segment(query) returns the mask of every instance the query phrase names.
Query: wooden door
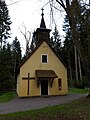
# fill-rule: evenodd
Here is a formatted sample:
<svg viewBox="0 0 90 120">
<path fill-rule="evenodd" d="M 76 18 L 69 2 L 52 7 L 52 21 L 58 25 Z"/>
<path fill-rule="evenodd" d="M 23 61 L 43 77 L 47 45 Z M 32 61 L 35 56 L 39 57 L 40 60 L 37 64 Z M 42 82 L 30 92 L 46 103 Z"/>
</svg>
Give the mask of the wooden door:
<svg viewBox="0 0 90 120">
<path fill-rule="evenodd" d="M 48 95 L 48 80 L 41 80 L 41 95 Z"/>
</svg>

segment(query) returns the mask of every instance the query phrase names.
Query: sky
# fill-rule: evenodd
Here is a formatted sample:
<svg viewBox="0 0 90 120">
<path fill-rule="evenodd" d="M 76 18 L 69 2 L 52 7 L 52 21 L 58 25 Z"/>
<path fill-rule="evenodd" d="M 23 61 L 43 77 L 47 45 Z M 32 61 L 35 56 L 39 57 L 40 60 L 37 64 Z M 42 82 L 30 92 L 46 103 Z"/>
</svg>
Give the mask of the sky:
<svg viewBox="0 0 90 120">
<path fill-rule="evenodd" d="M 11 27 L 11 39 L 9 39 L 9 43 L 13 43 L 12 42 L 17 35 L 18 40 L 20 41 L 23 54 L 25 53 L 25 48 L 26 44 L 23 34 L 19 31 L 23 31 L 21 32 L 25 33 L 24 29 L 25 30 L 23 26 L 27 27 L 26 28 L 26 31 L 31 31 L 29 32 L 33 33 L 33 31 L 40 27 L 41 17 L 41 8 L 44 7 L 44 17 L 46 25 L 46 27 L 52 30 L 54 29 L 55 25 L 54 23 L 58 24 L 57 25 L 58 31 L 60 32 L 61 38 L 64 34 L 64 31 L 63 33 L 62 28 L 64 16 L 65 15 L 63 11 L 62 12 L 57 10 L 54 10 L 54 21 L 53 23 L 51 19 L 50 18 L 50 4 L 48 4 L 48 1 L 50 0 L 44 0 L 46 1 L 42 0 L 5 0 L 6 3 L 9 11 L 9 15 L 11 19 L 12 22 Z"/>
</svg>

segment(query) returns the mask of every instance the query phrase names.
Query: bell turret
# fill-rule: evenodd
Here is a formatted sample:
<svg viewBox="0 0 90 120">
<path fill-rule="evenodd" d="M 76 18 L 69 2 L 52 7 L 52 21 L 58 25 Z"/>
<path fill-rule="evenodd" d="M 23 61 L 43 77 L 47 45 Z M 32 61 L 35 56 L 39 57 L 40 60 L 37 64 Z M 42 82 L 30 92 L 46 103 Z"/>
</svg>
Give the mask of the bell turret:
<svg viewBox="0 0 90 120">
<path fill-rule="evenodd" d="M 37 40 L 37 45 L 39 45 L 42 41 L 46 41 L 49 42 L 50 40 L 50 32 L 51 30 L 46 28 L 45 22 L 44 19 L 44 15 L 43 11 L 44 9 L 42 7 L 42 12 L 41 17 L 42 15 L 40 26 L 40 28 L 37 28 L 36 32 Z"/>
</svg>

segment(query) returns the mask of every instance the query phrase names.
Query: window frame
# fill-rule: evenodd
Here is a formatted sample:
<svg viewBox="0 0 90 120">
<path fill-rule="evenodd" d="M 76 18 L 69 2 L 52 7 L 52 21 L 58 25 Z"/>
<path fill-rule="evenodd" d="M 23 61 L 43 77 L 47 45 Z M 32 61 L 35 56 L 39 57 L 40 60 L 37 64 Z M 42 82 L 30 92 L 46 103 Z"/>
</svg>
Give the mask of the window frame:
<svg viewBox="0 0 90 120">
<path fill-rule="evenodd" d="M 47 64 L 48 62 L 48 54 L 41 54 L 41 63 L 43 64 Z M 42 59 L 43 61 L 42 56 L 45 56 L 43 55 L 47 56 L 47 62 L 43 62 Z"/>
</svg>

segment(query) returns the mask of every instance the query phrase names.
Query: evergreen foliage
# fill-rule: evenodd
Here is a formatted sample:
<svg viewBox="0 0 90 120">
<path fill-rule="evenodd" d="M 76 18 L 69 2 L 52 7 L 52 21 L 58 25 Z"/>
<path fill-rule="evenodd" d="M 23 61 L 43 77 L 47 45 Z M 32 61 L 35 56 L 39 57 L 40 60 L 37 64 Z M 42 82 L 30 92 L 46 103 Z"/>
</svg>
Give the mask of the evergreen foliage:
<svg viewBox="0 0 90 120">
<path fill-rule="evenodd" d="M 16 72 L 18 67 L 19 67 L 21 60 L 22 55 L 21 54 L 21 50 L 20 43 L 17 37 L 16 36 L 12 43 L 12 60 L 13 66 L 14 72 L 13 70 L 14 74 L 13 72 L 14 80 L 14 81 L 16 85 L 17 76 Z"/>
<path fill-rule="evenodd" d="M 71 80 L 75 79 L 75 67 L 74 46 L 76 46 L 77 52 L 79 54 L 81 62 L 81 68 L 83 76 L 87 76 L 87 77 L 89 81 L 88 82 L 84 81 L 83 82 L 85 86 L 87 82 L 88 85 L 90 84 L 90 6 L 84 5 L 86 4 L 81 4 L 81 2 L 77 0 L 67 0 L 64 2 L 61 0 L 56 0 L 57 3 L 63 7 L 67 14 L 67 15 L 65 18 L 63 29 L 66 33 L 65 41 L 64 42 L 62 47 L 61 42 L 61 41 L 59 33 L 56 26 L 55 27 L 53 34 L 50 40 L 50 42 L 52 46 L 55 50 L 64 60 L 67 64 L 70 72 L 69 71 L 68 76 Z M 6 40 L 10 37 L 10 25 L 11 23 L 9 15 L 7 6 L 4 0 L 0 0 L 0 92 L 2 91 L 6 92 L 7 91 L 12 91 L 14 88 L 16 84 L 16 70 L 19 65 L 21 61 L 21 52 L 20 43 L 17 38 L 16 36 L 14 41 L 13 42 L 11 46 Z M 36 40 L 36 30 L 33 34 L 32 41 L 30 47 L 30 52 L 31 52 L 35 49 L 37 41 Z M 5 43 L 7 44 L 2 44 Z M 79 62 L 78 65 L 79 67 Z"/>
<path fill-rule="evenodd" d="M 9 36 L 10 38 L 10 32 L 9 34 L 10 29 L 10 25 L 11 23 L 9 15 L 7 6 L 4 0 L 0 0 L 0 45 L 2 49 L 2 46 L 3 42 L 6 42 L 6 40 Z"/>
<path fill-rule="evenodd" d="M 59 32 L 57 29 L 57 26 L 55 26 L 54 30 L 51 37 L 50 42 L 53 49 L 55 49 L 55 50 L 59 55 L 61 51 L 61 46 L 62 48 L 61 44 L 61 40 Z"/>
<path fill-rule="evenodd" d="M 71 82 L 74 83 L 75 86 L 79 87 L 83 86 L 82 87 L 86 86 L 87 82 L 87 80 L 85 78 L 86 75 L 89 79 L 89 73 L 88 69 L 89 71 L 90 62 L 89 57 L 90 59 L 90 52 L 89 54 L 90 50 L 90 11 L 86 5 L 82 5 L 78 0 L 73 0 L 71 3 L 71 4 L 68 9 L 68 5 L 66 9 L 70 11 L 70 12 L 65 18 L 64 26 L 63 27 L 64 32 L 65 30 L 66 35 L 63 48 L 64 56 L 67 61 L 66 62 L 68 66 L 69 70 L 69 74 L 68 75 L 70 76 L 67 76 L 71 79 L 70 83 L 71 85 Z M 77 53 L 76 54 L 78 59 L 77 61 L 78 79 L 76 82 L 75 79 L 76 79 L 75 74 L 76 74 L 75 67 L 76 67 L 75 62 L 76 60 L 74 56 L 75 54 L 74 46 L 76 46 Z M 81 81 L 80 74 L 80 63 L 81 65 L 81 69 L 84 80 L 82 79 Z M 70 5 L 68 4 L 71 2 L 67 1 L 70 2 L 66 4 Z M 80 57 L 80 62 L 79 59 L 79 55 Z M 73 9 L 72 10 L 72 11 L 69 10 Z M 85 67 L 87 66 L 87 68 Z M 86 66 L 85 65 L 86 63 Z M 72 81 L 73 80 L 75 81 Z"/>
<path fill-rule="evenodd" d="M 36 31 L 33 32 L 32 40 L 30 46 L 30 52 L 34 51 L 34 50 L 36 47 L 36 41 L 37 43 L 36 38 Z"/>
<path fill-rule="evenodd" d="M 20 43 L 17 37 L 15 37 L 15 41 L 14 39 L 12 45 L 13 57 L 15 57 L 16 63 L 16 69 L 19 65 L 21 60 L 21 50 Z"/>
<path fill-rule="evenodd" d="M 13 70 L 12 61 L 11 63 L 12 57 L 9 43 L 6 48 L 5 44 L 2 49 L 1 51 L 0 49 L 0 83 L 1 87 L 0 85 L 0 91 L 10 91 L 12 89 L 13 85 L 12 86 L 13 80 L 12 72 Z"/>
<path fill-rule="evenodd" d="M 13 42 L 13 46 L 8 43 L 5 45 L 3 45 L 3 47 L 0 51 L 0 92 L 14 91 L 13 90 L 15 89 L 16 83 L 16 70 L 20 63 L 21 59 L 21 52 L 20 43 L 15 37 L 15 40 Z"/>
</svg>

